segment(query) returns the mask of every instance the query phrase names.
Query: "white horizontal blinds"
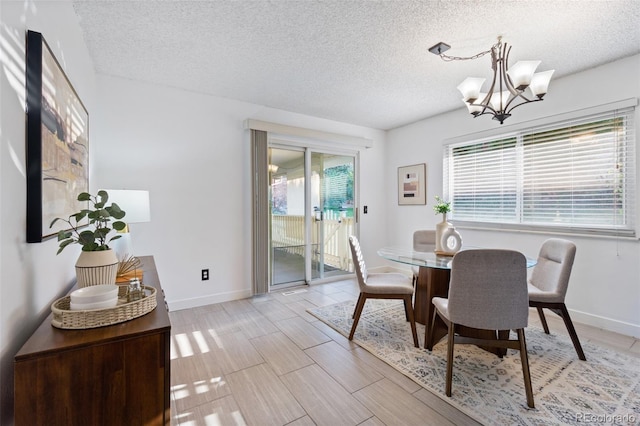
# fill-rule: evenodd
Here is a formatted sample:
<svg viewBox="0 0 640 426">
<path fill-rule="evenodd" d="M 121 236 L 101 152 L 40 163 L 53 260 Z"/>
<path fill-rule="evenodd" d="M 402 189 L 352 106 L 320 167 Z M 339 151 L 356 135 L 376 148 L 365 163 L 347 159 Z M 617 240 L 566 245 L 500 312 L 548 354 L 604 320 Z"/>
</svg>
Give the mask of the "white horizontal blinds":
<svg viewBox="0 0 640 426">
<path fill-rule="evenodd" d="M 499 140 L 489 140 L 466 145 L 449 148 L 450 159 L 449 164 L 451 181 L 449 185 L 449 192 L 445 194 L 452 203 L 452 219 L 467 221 L 498 222 L 517 222 L 517 188 L 518 176 L 516 146 L 516 138 L 512 137 Z"/>
<path fill-rule="evenodd" d="M 531 133 L 523 137 L 524 152 L 523 189 L 523 224 L 543 224 L 549 226 L 626 231 L 633 230 L 633 216 L 635 176 L 633 168 L 633 126 L 629 125 L 632 118 L 632 109 L 592 116 L 560 125 L 554 128 Z"/>
<path fill-rule="evenodd" d="M 444 174 L 445 196 L 453 202 L 453 219 L 466 222 L 512 224 L 519 228 L 552 229 L 573 232 L 629 236 L 635 236 L 635 193 L 636 189 L 634 108 L 630 107 L 523 130 L 508 135 L 496 136 L 487 139 L 455 143 L 444 147 Z"/>
</svg>

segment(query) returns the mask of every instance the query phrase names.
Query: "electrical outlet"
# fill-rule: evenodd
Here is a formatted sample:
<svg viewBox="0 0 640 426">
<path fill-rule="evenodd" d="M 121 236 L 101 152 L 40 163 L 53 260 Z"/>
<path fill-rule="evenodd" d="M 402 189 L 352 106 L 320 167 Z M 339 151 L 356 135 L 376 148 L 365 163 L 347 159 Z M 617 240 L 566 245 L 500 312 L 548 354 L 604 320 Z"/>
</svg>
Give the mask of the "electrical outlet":
<svg viewBox="0 0 640 426">
<path fill-rule="evenodd" d="M 209 269 L 202 269 L 201 274 L 203 282 L 205 280 L 209 280 Z"/>
</svg>

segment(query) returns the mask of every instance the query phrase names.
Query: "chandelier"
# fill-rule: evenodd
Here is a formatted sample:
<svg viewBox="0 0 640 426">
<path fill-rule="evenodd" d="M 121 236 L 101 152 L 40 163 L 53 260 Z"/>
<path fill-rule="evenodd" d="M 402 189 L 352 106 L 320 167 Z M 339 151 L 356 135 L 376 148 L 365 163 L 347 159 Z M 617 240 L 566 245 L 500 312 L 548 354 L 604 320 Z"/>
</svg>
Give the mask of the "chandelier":
<svg viewBox="0 0 640 426">
<path fill-rule="evenodd" d="M 451 47 L 445 43 L 441 42 L 431 47 L 429 51 L 437 55 L 444 61 L 469 60 L 476 59 L 490 53 L 493 73 L 493 79 L 487 92 L 481 91 L 485 78 L 468 77 L 457 87 L 463 96 L 463 101 L 471 114 L 475 117 L 487 114 L 493 115 L 493 119 L 503 124 L 504 120 L 511 116 L 511 111 L 516 107 L 533 102 L 541 101 L 547 92 L 549 83 L 554 70 L 534 73 L 541 61 L 518 61 L 509 69 L 508 61 L 511 48 L 498 37 L 498 42 L 488 50 L 469 57 L 462 57 L 448 56 L 443 53 Z"/>
</svg>

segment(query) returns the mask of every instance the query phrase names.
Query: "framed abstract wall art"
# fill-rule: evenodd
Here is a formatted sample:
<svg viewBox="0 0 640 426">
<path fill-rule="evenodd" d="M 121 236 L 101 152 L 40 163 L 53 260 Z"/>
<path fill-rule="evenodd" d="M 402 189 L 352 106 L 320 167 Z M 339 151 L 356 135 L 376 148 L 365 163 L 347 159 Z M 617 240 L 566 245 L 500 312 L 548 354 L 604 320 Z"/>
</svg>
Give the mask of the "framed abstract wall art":
<svg viewBox="0 0 640 426">
<path fill-rule="evenodd" d="M 65 218 L 84 207 L 76 199 L 78 194 L 89 190 L 89 145 L 88 112 L 41 34 L 33 31 L 28 31 L 26 43 L 26 82 L 27 126 L 26 133 L 27 227 L 27 242 L 39 242 L 56 234 L 61 228 L 49 228 L 50 224 L 55 217 Z"/>
<path fill-rule="evenodd" d="M 426 163 L 419 164 L 401 167 L 398 167 L 398 205 L 426 205 Z"/>
</svg>

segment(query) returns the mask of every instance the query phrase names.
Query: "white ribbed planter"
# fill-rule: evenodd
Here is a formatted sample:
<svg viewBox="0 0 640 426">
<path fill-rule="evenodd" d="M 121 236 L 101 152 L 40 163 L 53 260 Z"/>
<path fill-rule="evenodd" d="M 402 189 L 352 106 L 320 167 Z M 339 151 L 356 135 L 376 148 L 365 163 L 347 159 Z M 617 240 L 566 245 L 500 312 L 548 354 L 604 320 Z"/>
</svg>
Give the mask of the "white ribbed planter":
<svg viewBox="0 0 640 426">
<path fill-rule="evenodd" d="M 110 249 L 102 251 L 82 251 L 75 265 L 77 278 L 77 284 L 79 288 L 102 284 L 115 284 L 118 267 L 118 260 L 115 251 Z"/>
</svg>

